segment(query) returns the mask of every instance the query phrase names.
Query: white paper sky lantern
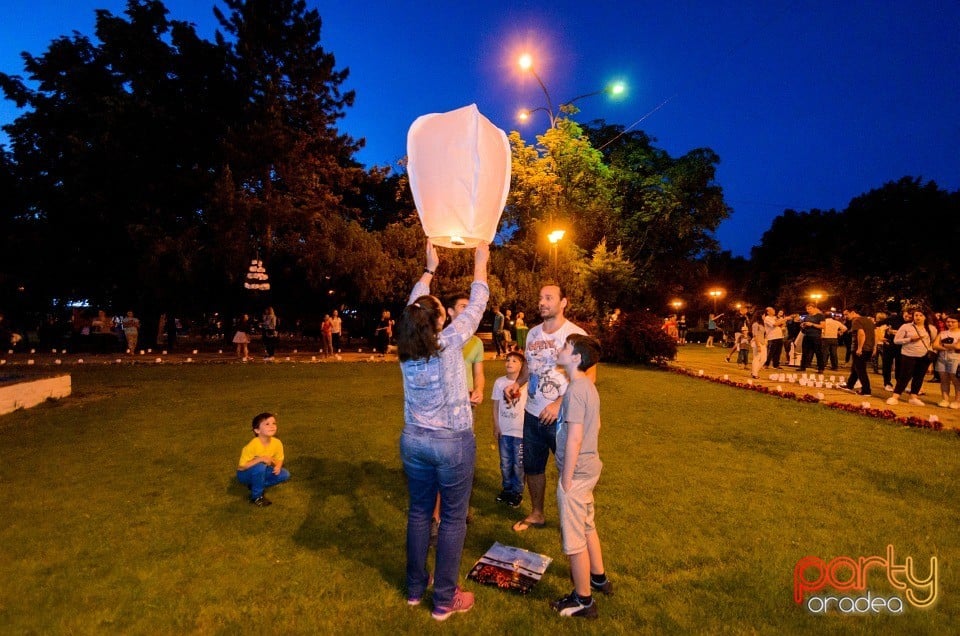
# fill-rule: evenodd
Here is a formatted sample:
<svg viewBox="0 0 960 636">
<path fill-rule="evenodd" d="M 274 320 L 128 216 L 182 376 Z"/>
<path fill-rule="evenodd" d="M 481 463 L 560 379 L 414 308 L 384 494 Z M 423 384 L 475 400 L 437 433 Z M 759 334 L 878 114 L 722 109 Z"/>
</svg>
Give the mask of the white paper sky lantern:
<svg viewBox="0 0 960 636">
<path fill-rule="evenodd" d="M 413 196 L 425 234 L 438 246 L 463 248 L 476 246 L 480 241 L 493 242 L 510 187 L 511 154 L 506 134 L 480 113 L 474 103 L 462 108 L 445 113 L 423 115 L 415 120 L 409 129 L 407 141 L 408 173 Z"/>
</svg>

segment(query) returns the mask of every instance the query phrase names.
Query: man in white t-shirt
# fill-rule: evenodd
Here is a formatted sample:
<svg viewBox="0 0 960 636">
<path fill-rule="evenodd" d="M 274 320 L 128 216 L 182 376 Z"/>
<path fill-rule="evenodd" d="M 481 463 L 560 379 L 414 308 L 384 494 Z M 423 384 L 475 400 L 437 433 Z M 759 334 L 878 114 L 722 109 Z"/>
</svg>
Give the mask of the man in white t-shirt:
<svg viewBox="0 0 960 636">
<path fill-rule="evenodd" d="M 514 531 L 521 532 L 532 526 L 538 528 L 544 526 L 545 471 L 550 452 L 556 453 L 556 424 L 561 403 L 569 381 L 562 367 L 557 364 L 558 354 L 565 344 L 567 336 L 574 333 L 587 335 L 585 331 L 564 317 L 568 301 L 558 285 L 550 284 L 540 290 L 538 308 L 542 323 L 530 329 L 526 339 L 525 354 L 527 365 L 515 383 L 506 390 L 507 396 L 517 396 L 526 384 L 527 400 L 525 409 L 523 439 L 523 467 L 532 509 L 527 517 L 513 526 Z M 592 382 L 596 380 L 596 367 L 592 367 L 588 374 Z"/>
</svg>

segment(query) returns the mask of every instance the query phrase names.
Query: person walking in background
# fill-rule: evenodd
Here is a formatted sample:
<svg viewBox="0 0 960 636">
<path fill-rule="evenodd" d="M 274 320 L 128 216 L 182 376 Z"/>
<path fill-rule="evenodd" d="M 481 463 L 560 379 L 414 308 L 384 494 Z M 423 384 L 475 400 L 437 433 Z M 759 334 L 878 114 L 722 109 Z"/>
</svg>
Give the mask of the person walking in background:
<svg viewBox="0 0 960 636">
<path fill-rule="evenodd" d="M 868 316 L 861 315 L 857 306 L 844 311 L 844 316 L 850 323 L 850 347 L 852 351 L 851 366 L 851 371 L 847 381 L 847 389 L 854 392 L 857 381 L 861 384 L 860 394 L 864 396 L 871 396 L 871 386 L 867 366 L 876 349 L 876 328 L 872 319 Z"/>
<path fill-rule="evenodd" d="M 891 312 L 881 319 L 878 313 L 877 326 L 882 324 L 885 328 L 885 332 L 882 352 L 883 354 L 881 367 L 885 390 L 891 391 L 895 390 L 893 384 L 900 374 L 900 360 L 901 347 L 894 341 L 897 332 L 906 320 L 906 316 L 911 315 L 907 310 Z"/>
<path fill-rule="evenodd" d="M 708 319 L 707 323 L 708 337 L 706 343 L 706 348 L 714 348 L 714 341 L 717 328 L 716 316 L 712 313 L 710 313 Z"/>
<path fill-rule="evenodd" d="M 496 359 L 499 359 L 501 355 L 506 353 L 505 341 L 503 337 L 505 320 L 505 316 L 501 311 L 499 305 L 493 305 L 492 337 L 495 350 Z"/>
<path fill-rule="evenodd" d="M 524 320 L 525 316 L 524 312 L 518 312 L 516 318 L 515 324 L 516 336 L 516 346 L 519 351 L 524 351 L 529 330 Z"/>
<path fill-rule="evenodd" d="M 824 315 L 814 303 L 807 303 L 806 308 L 807 314 L 800 324 L 803 337 L 801 341 L 801 358 L 799 370 L 804 373 L 808 365 L 810 365 L 815 355 L 817 359 L 817 371 L 822 374 L 825 367 L 822 344 L 821 340 L 824 320 Z"/>
<path fill-rule="evenodd" d="M 730 362 L 732 357 L 736 355 L 740 368 L 745 368 L 746 364 L 745 356 L 738 355 L 741 350 L 748 350 L 749 346 L 745 339 L 749 340 L 750 328 L 751 322 L 749 317 L 747 308 L 740 306 L 732 321 L 734 337 L 734 342 L 733 347 L 726 357 L 726 361 Z"/>
<path fill-rule="evenodd" d="M 932 343 L 937 334 L 936 328 L 927 323 L 925 314 L 922 310 L 904 311 L 904 318 L 911 317 L 897 331 L 893 342 L 901 347 L 900 357 L 898 363 L 900 370 L 893 394 L 886 402 L 890 405 L 899 404 L 899 398 L 906 388 L 909 382 L 911 385 L 911 395 L 908 401 L 913 405 L 923 405 L 924 403 L 918 396 L 923 384 L 923 380 L 930 362 L 928 354 L 931 350 Z"/>
<path fill-rule="evenodd" d="M 823 322 L 822 343 L 822 352 L 825 363 L 829 362 L 831 370 L 837 371 L 839 367 L 838 348 L 840 335 L 846 331 L 846 327 L 841 322 L 836 320 L 832 314 L 827 314 Z"/>
<path fill-rule="evenodd" d="M 750 343 L 753 357 L 751 371 L 751 377 L 758 380 L 760 370 L 766 360 L 767 352 L 766 327 L 764 323 L 764 311 L 759 310 L 755 312 L 751 325 L 752 336 Z"/>
<path fill-rule="evenodd" d="M 946 328 L 938 333 L 933 343 L 932 348 L 939 353 L 935 364 L 939 374 L 941 386 L 942 399 L 939 403 L 940 407 L 960 409 L 960 377 L 958 373 L 960 366 L 960 315 L 948 315 L 943 321 Z M 953 388 L 953 396 L 951 399 L 951 384 Z"/>
<path fill-rule="evenodd" d="M 390 310 L 383 310 L 377 327 L 375 331 L 375 338 L 377 351 L 382 358 L 387 352 L 391 338 L 392 338 L 394 321 L 391 318 Z"/>
<path fill-rule="evenodd" d="M 137 345 L 140 326 L 140 321 L 134 315 L 134 311 L 128 311 L 122 322 L 123 333 L 126 340 L 127 352 L 131 354 L 135 354 Z"/>
<path fill-rule="evenodd" d="M 766 307 L 763 318 L 764 334 L 767 344 L 767 356 L 763 363 L 764 368 L 769 368 L 780 369 L 781 352 L 783 352 L 785 319 L 780 314 L 779 317 L 773 307 Z"/>
<path fill-rule="evenodd" d="M 263 316 L 261 327 L 266 360 L 274 360 L 275 356 L 275 351 L 278 339 L 278 332 L 277 330 L 279 321 L 272 307 L 267 307 Z"/>
<path fill-rule="evenodd" d="M 232 341 L 236 346 L 236 355 L 243 363 L 249 360 L 249 345 L 250 339 L 249 335 L 250 327 L 250 319 L 248 314 L 243 314 L 239 321 L 234 335 Z"/>
<path fill-rule="evenodd" d="M 332 331 L 332 346 L 334 351 L 339 354 L 342 350 L 341 340 L 342 332 L 342 320 L 338 312 L 335 308 L 332 313 L 331 321 Z"/>
<path fill-rule="evenodd" d="M 686 344 L 686 337 L 688 329 L 687 321 L 685 315 L 680 315 L 679 319 L 677 323 L 678 333 L 678 344 Z"/>
<path fill-rule="evenodd" d="M 332 317 L 326 313 L 321 324 L 321 352 L 324 358 L 332 356 L 334 351 L 333 344 L 333 324 Z"/>
<path fill-rule="evenodd" d="M 439 493 L 441 501 L 441 522 L 439 526 L 434 571 L 433 618 L 441 622 L 455 613 L 469 611 L 474 604 L 474 595 L 458 587 L 459 571 L 466 531 L 466 522 L 475 466 L 476 446 L 473 428 L 473 411 L 467 394 L 463 346 L 475 332 L 481 320 L 489 294 L 487 283 L 488 244 L 482 241 L 475 250 L 474 277 L 467 307 L 444 329 L 446 313 L 441 302 L 430 294 L 430 285 L 439 262 L 436 248 L 428 238 L 426 245 L 426 269 L 414 286 L 398 327 L 397 340 L 404 394 L 404 427 L 400 441 L 400 452 L 406 477 L 409 499 L 406 540 L 406 580 L 408 605 L 415 606 L 420 604 L 430 580 L 427 562 L 432 511 Z"/>
</svg>

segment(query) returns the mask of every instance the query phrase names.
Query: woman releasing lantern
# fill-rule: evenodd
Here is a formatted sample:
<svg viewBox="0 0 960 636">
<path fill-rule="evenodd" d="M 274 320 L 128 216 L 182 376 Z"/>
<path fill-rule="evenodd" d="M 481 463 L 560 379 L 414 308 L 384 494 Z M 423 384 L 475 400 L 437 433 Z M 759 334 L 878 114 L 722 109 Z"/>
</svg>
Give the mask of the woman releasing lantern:
<svg viewBox="0 0 960 636">
<path fill-rule="evenodd" d="M 434 572 L 433 617 L 442 621 L 454 612 L 468 611 L 473 604 L 473 594 L 460 590 L 457 584 L 460 563 L 466 531 L 466 519 L 472 486 L 476 452 L 472 411 L 468 398 L 462 352 L 463 345 L 477 329 L 489 296 L 487 281 L 488 243 L 482 241 L 476 246 L 474 278 L 467 308 L 444 329 L 446 313 L 441 302 L 429 293 L 429 286 L 439 261 L 436 249 L 428 238 L 426 246 L 426 269 L 414 287 L 408 304 L 399 320 L 396 336 L 404 389 L 404 426 L 400 446 L 409 495 L 406 578 L 409 604 L 418 605 L 429 583 L 427 558 L 433 509 L 438 493 L 441 500 L 441 514 Z"/>
</svg>

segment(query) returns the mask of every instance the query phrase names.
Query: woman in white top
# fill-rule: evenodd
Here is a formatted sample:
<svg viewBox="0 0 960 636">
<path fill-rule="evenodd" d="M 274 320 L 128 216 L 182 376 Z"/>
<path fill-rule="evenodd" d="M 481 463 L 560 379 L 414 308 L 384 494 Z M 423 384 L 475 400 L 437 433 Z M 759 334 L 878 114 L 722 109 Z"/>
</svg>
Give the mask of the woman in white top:
<svg viewBox="0 0 960 636">
<path fill-rule="evenodd" d="M 764 311 L 757 311 L 754 316 L 752 324 L 752 335 L 751 344 L 753 356 L 751 371 L 752 378 L 759 379 L 759 371 L 766 361 L 767 353 L 767 347 L 766 330 L 764 322 Z"/>
<path fill-rule="evenodd" d="M 960 378 L 957 374 L 960 363 L 960 316 L 955 314 L 945 317 L 946 329 L 937 334 L 931 347 L 939 353 L 934 367 L 940 373 L 942 399 L 938 406 L 960 409 Z M 954 388 L 953 399 L 950 398 L 950 389 L 952 383 Z"/>
<path fill-rule="evenodd" d="M 918 309 L 912 311 L 912 319 L 904 323 L 898 330 L 894 338 L 894 344 L 901 345 L 901 350 L 898 362 L 897 382 L 892 396 L 887 400 L 887 404 L 893 405 L 899 403 L 899 398 L 909 381 L 911 384 L 911 395 L 908 403 L 915 405 L 924 405 L 923 401 L 919 399 L 918 394 L 922 386 L 924 377 L 930 362 L 928 352 L 932 351 L 932 344 L 937 334 L 936 328 L 929 324 L 923 311 Z"/>
</svg>

